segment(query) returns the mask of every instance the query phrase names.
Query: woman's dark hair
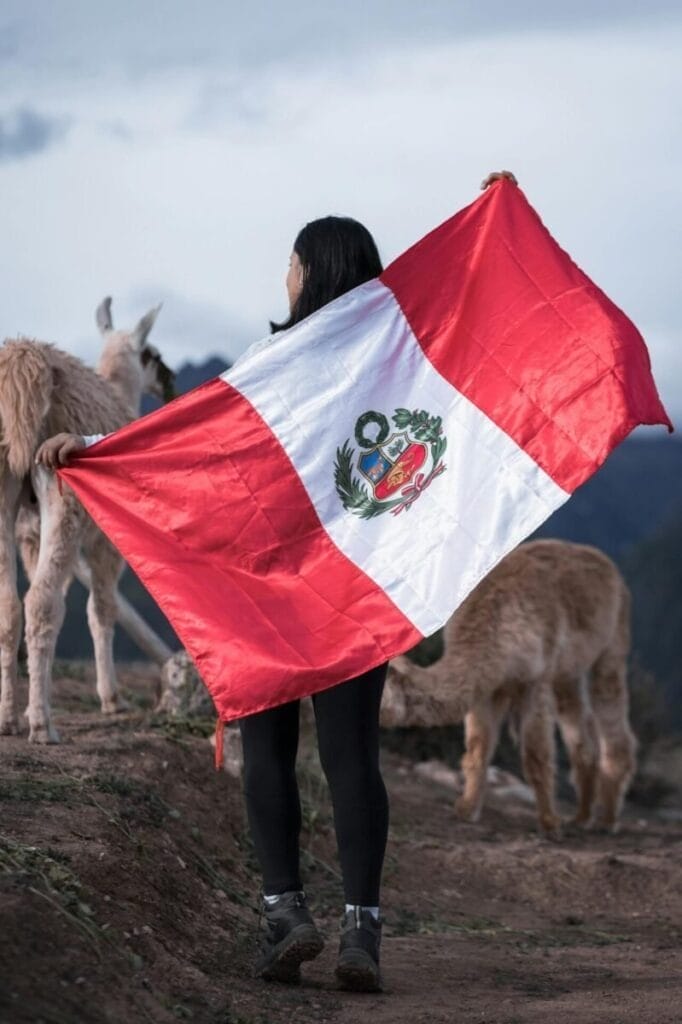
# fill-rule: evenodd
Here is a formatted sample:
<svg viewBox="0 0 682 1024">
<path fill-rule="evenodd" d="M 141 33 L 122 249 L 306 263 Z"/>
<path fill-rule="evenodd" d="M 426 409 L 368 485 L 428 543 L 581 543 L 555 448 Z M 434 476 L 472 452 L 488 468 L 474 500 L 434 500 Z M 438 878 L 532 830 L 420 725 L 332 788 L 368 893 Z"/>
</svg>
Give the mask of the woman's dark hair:
<svg viewBox="0 0 682 1024">
<path fill-rule="evenodd" d="M 302 290 L 287 320 L 282 323 L 270 323 L 272 332 L 287 329 L 339 296 L 359 285 L 379 275 L 383 270 L 377 247 L 371 234 L 360 222 L 348 217 L 328 216 L 310 222 L 304 226 L 297 236 L 293 247 L 303 266 Z"/>
</svg>

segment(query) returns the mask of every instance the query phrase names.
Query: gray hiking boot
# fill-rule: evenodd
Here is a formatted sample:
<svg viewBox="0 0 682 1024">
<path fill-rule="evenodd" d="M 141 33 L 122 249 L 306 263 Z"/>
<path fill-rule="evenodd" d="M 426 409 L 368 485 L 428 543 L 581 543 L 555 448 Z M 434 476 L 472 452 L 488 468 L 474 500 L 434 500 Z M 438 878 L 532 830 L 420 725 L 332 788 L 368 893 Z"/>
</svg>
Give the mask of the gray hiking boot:
<svg viewBox="0 0 682 1024">
<path fill-rule="evenodd" d="M 370 912 L 356 905 L 343 916 L 336 977 L 341 988 L 354 991 L 377 992 L 382 990 L 382 980 L 379 968 L 379 958 L 382 924 L 381 920 L 377 921 Z"/>
<path fill-rule="evenodd" d="M 305 893 L 301 891 L 290 891 L 281 894 L 277 902 L 271 905 L 264 903 L 263 911 L 264 927 L 260 953 L 255 964 L 255 975 L 264 979 L 290 983 L 300 982 L 300 964 L 317 956 L 322 950 L 324 943 L 307 908 Z"/>
</svg>

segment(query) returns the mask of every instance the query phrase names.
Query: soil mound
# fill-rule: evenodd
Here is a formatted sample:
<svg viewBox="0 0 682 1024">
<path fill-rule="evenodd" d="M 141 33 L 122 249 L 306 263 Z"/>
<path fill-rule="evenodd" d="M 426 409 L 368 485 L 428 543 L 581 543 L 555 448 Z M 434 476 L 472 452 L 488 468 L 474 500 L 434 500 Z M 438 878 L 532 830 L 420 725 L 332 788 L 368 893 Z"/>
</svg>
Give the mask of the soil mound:
<svg viewBox="0 0 682 1024">
<path fill-rule="evenodd" d="M 678 1024 L 682 1018 L 682 829 L 674 821 L 629 808 L 618 836 L 568 833 L 556 844 L 537 836 L 533 805 L 492 796 L 478 825 L 456 821 L 448 776 L 428 778 L 406 757 L 386 750 L 384 761 L 392 818 L 385 873 L 383 967 L 388 990 L 379 996 L 348 995 L 334 990 L 333 971 L 342 901 L 329 800 L 308 726 L 304 730 L 299 768 L 304 820 L 302 852 L 307 892 L 328 944 L 320 958 L 304 968 L 304 985 L 292 988 L 253 981 L 250 972 L 258 925 L 258 880 L 238 782 L 214 771 L 209 722 L 198 719 L 169 722 L 154 715 L 154 672 L 135 665 L 120 672 L 132 710 L 111 719 L 98 714 L 91 665 L 64 665 L 55 685 L 56 722 L 64 742 L 58 747 L 29 746 L 25 737 L 2 737 L 0 792 L 0 1023 L 107 1024 L 192 1021 L 202 1024 L 306 1024 L 325 1022 L 536 1024 Z"/>
</svg>

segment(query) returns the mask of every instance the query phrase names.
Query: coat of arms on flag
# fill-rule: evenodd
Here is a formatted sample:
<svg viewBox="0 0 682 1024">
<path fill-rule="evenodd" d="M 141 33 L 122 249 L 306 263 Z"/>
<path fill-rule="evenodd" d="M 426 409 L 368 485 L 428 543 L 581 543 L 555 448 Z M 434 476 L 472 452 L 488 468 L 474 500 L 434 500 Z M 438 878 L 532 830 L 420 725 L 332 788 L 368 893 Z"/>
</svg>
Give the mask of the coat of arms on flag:
<svg viewBox="0 0 682 1024">
<path fill-rule="evenodd" d="M 344 508 L 365 519 L 370 519 L 389 510 L 394 516 L 409 509 L 434 479 L 445 471 L 447 465 L 441 460 L 447 446 L 447 439 L 443 435 L 441 416 L 432 416 L 425 410 L 397 408 L 392 415 L 394 430 L 389 424 L 388 418 L 382 413 L 370 410 L 357 419 L 355 427 L 355 439 L 361 451 L 358 458 L 348 439 L 338 450 L 334 469 L 336 489 Z M 353 473 L 357 471 L 365 478 L 370 489 Z M 366 434 L 367 428 L 373 428 L 373 437 Z"/>
</svg>

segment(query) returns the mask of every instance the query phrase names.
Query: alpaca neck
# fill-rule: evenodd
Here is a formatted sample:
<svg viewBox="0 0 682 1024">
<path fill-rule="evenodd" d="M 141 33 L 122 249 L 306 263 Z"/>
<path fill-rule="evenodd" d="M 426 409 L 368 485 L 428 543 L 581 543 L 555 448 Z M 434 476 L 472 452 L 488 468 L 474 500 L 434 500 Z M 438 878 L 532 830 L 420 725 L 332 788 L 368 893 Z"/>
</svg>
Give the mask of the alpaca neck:
<svg viewBox="0 0 682 1024">
<path fill-rule="evenodd" d="M 434 664 L 426 668 L 414 666 L 410 678 L 418 693 L 423 695 L 428 699 L 423 712 L 426 717 L 434 719 L 427 724 L 434 725 L 444 724 L 444 720 L 459 721 L 462 716 L 462 699 L 468 695 L 469 685 L 467 674 L 453 649 L 446 646 L 443 656 Z"/>
<path fill-rule="evenodd" d="M 410 664 L 409 673 L 410 679 L 419 691 L 425 691 L 435 696 L 452 687 L 453 679 L 452 672 L 447 662 L 447 651 L 439 660 L 431 665 L 426 667 Z"/>
<path fill-rule="evenodd" d="M 447 635 L 444 654 L 437 662 L 426 668 L 414 664 L 404 657 L 395 658 L 391 664 L 397 673 L 397 677 L 389 671 L 385 700 L 387 710 L 384 724 L 427 727 L 443 725 L 461 721 L 470 705 L 472 694 L 472 682 L 455 644 L 449 643 Z"/>
<path fill-rule="evenodd" d="M 108 381 L 131 412 L 133 416 L 139 415 L 143 390 L 141 368 L 138 356 L 132 349 L 129 344 L 110 343 L 103 351 L 98 364 L 98 372 Z"/>
</svg>

